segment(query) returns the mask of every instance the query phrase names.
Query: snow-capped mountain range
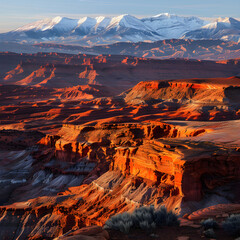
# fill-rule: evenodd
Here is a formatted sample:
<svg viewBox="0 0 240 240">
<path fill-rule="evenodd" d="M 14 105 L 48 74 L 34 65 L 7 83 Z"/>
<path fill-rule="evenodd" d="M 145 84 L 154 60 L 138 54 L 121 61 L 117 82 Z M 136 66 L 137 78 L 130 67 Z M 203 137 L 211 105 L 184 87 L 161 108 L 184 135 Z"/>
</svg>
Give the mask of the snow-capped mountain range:
<svg viewBox="0 0 240 240">
<path fill-rule="evenodd" d="M 0 34 L 0 41 L 4 41 L 30 43 L 49 42 L 68 44 L 90 45 L 107 44 L 118 42 L 126 42 L 155 41 L 167 39 L 177 39 L 181 38 L 196 39 L 215 39 L 240 41 L 240 21 L 233 18 L 219 18 L 212 22 L 207 21 L 197 17 L 184 17 L 166 13 L 151 17 L 140 19 L 130 15 L 122 15 L 115 17 L 104 17 L 102 16 L 93 18 L 89 17 L 86 17 L 78 19 L 72 19 L 64 17 L 56 17 L 52 19 L 45 19 L 29 24 L 7 33 Z"/>
</svg>

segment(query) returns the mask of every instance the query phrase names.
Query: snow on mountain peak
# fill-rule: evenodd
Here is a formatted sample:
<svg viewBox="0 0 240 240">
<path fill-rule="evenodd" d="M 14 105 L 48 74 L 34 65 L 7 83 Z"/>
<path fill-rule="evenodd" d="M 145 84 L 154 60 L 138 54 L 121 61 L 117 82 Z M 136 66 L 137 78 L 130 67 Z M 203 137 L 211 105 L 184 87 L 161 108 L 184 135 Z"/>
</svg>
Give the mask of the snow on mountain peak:
<svg viewBox="0 0 240 240">
<path fill-rule="evenodd" d="M 126 24 L 128 20 L 126 19 L 130 18 L 130 15 L 124 14 L 123 15 L 117 16 L 112 18 L 110 24 L 111 26 L 120 25 L 124 25 L 125 22 Z"/>
<path fill-rule="evenodd" d="M 109 28 L 116 27 L 118 28 L 120 27 L 131 28 L 146 31 L 153 31 L 153 30 L 150 26 L 146 25 L 139 19 L 133 16 L 128 14 L 123 14 L 125 15 L 122 15 L 115 17 L 112 18 L 110 23 L 108 27 Z"/>
<path fill-rule="evenodd" d="M 60 16 L 58 16 L 54 18 L 53 17 L 52 22 L 57 23 L 58 23 L 64 18 Z"/>
<path fill-rule="evenodd" d="M 77 26 L 78 20 L 76 19 L 72 19 L 64 17 L 57 17 L 53 19 L 57 22 L 56 23 L 53 27 L 58 30 L 61 31 L 71 31 Z"/>
<path fill-rule="evenodd" d="M 175 14 L 165 13 L 161 13 L 152 17 L 153 18 L 166 17 L 164 18 L 168 17 L 168 18 L 173 16 L 177 16 Z"/>
<path fill-rule="evenodd" d="M 151 27 L 159 34 L 163 36 L 165 37 L 163 38 L 179 38 L 186 32 L 200 28 L 206 24 L 207 22 L 199 18 L 195 17 L 184 17 L 173 14 L 166 13 L 162 13 L 155 16 L 147 18 L 142 18 L 142 22 Z M 167 31 L 165 30 L 168 29 Z"/>
<path fill-rule="evenodd" d="M 105 20 L 107 18 L 103 16 L 100 16 L 95 18 L 97 22 L 98 23 L 99 23 Z"/>
<path fill-rule="evenodd" d="M 99 29 L 100 30 L 105 28 L 110 24 L 111 20 L 110 18 L 102 16 L 97 17 L 95 18 L 96 20 L 95 31 Z"/>
<path fill-rule="evenodd" d="M 87 23 L 94 22 L 94 18 L 88 17 L 82 17 L 84 18 L 80 18 L 78 21 L 78 25 L 80 25 L 84 23 Z"/>
<path fill-rule="evenodd" d="M 85 17 L 78 19 L 74 19 L 58 16 L 51 19 L 44 19 L 21 27 L 14 31 L 10 32 L 11 34 L 6 33 L 1 39 L 8 41 L 10 37 L 14 41 L 38 42 L 49 41 L 71 43 L 78 43 L 87 41 L 87 44 L 91 44 L 112 43 L 120 41 L 129 41 L 133 42 L 144 41 L 156 41 L 166 39 L 190 38 L 193 39 L 221 39 L 240 40 L 240 23 L 237 19 L 231 18 L 220 18 L 210 22 L 194 16 L 180 16 L 168 13 L 161 13 L 155 16 L 140 19 L 128 14 L 112 17 L 106 17 L 102 16 L 96 17 Z"/>
<path fill-rule="evenodd" d="M 53 19 L 51 19 L 47 18 L 47 19 L 40 20 L 36 22 L 27 24 L 26 25 L 15 30 L 16 31 L 20 32 L 21 31 L 25 31 L 34 30 L 32 29 L 37 30 L 41 30 L 45 28 L 45 27 L 50 25 L 51 24 L 52 24 Z"/>
<path fill-rule="evenodd" d="M 218 29 L 227 28 L 231 28 L 232 22 L 236 21 L 238 21 L 233 18 L 225 17 L 224 18 L 220 17 L 218 18 L 214 21 L 202 27 L 204 29 Z"/>
<path fill-rule="evenodd" d="M 44 31 L 49 30 L 55 28 L 59 30 L 66 31 L 73 29 L 77 24 L 77 20 L 64 17 L 57 16 L 57 17 L 50 19 L 49 18 L 45 19 L 32 23 L 26 25 L 15 30 L 16 31 L 20 32 L 21 31 Z"/>
<path fill-rule="evenodd" d="M 220 17 L 216 19 L 216 22 L 225 22 L 229 23 L 230 22 L 230 18 L 228 17 Z"/>
</svg>

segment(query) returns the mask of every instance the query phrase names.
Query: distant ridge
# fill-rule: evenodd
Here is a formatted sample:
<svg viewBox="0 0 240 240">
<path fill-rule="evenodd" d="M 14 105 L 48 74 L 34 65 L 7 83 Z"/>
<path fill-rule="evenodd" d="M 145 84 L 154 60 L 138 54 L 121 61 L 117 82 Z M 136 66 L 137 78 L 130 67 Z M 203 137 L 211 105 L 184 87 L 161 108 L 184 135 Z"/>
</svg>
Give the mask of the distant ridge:
<svg viewBox="0 0 240 240">
<path fill-rule="evenodd" d="M 72 19 L 64 17 L 57 17 L 50 19 L 46 19 L 31 23 L 10 32 L 0 34 L 0 41 L 30 43 L 30 44 L 43 42 L 63 44 L 75 44 L 83 46 L 90 46 L 104 44 L 110 44 L 118 42 L 152 42 L 167 39 L 181 39 L 181 38 L 198 40 L 201 39 L 210 39 L 240 42 L 240 21 L 231 17 L 227 18 L 219 18 L 212 22 L 206 21 L 198 17 L 185 17 L 167 13 L 163 13 L 155 16 L 140 19 L 128 14 L 112 17 L 113 18 L 101 16 L 93 18 L 89 17 L 85 17 L 78 19 Z"/>
</svg>

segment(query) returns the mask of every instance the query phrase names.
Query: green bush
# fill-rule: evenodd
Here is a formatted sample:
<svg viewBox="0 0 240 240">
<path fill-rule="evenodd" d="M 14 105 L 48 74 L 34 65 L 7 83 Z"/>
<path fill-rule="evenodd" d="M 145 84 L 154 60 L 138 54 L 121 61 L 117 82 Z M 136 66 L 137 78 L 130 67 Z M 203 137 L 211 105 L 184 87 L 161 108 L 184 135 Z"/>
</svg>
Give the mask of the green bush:
<svg viewBox="0 0 240 240">
<path fill-rule="evenodd" d="M 177 215 L 172 212 L 168 212 L 165 207 L 162 207 L 158 210 L 156 209 L 152 206 L 148 207 L 142 207 L 133 211 L 133 213 L 126 213 L 118 214 L 110 218 L 105 224 L 104 228 L 107 229 L 112 229 L 120 231 L 124 233 L 128 233 L 130 230 L 135 229 L 141 229 L 145 230 L 150 231 L 156 228 L 156 227 L 167 226 L 178 226 L 180 222 Z"/>
<path fill-rule="evenodd" d="M 202 221 L 201 222 L 202 227 L 203 226 L 205 230 L 210 229 L 214 229 L 218 228 L 218 223 L 213 219 L 210 218 Z"/>
<path fill-rule="evenodd" d="M 225 231 L 230 235 L 236 237 L 240 237 L 240 214 L 235 214 L 237 215 L 232 215 L 224 221 L 222 225 Z"/>
</svg>

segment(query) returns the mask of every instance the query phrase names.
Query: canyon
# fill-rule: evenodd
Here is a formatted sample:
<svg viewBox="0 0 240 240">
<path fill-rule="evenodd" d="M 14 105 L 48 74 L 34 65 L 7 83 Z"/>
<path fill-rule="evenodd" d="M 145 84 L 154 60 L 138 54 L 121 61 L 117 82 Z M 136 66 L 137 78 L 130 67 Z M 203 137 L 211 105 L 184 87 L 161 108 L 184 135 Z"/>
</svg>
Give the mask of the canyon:
<svg viewBox="0 0 240 240">
<path fill-rule="evenodd" d="M 133 211 L 136 207 L 152 205 L 159 209 L 162 205 L 180 215 L 182 224 L 186 221 L 191 225 L 211 216 L 222 218 L 232 213 L 239 213 L 240 161 L 239 135 L 240 119 L 240 59 L 217 61 L 211 61 L 176 59 L 161 60 L 115 55 L 99 55 L 95 56 L 83 54 L 76 55 L 56 53 L 18 54 L 5 52 L 0 54 L 1 61 L 0 84 L 0 184 L 2 191 L 0 199 L 0 239 L 67 239 L 71 236 L 84 234 L 86 226 L 99 225 L 93 229 L 92 239 L 107 239 L 117 233 L 107 232 L 101 228 L 110 217 L 120 212 Z M 221 239 L 229 239 L 224 234 Z M 115 239 L 126 239 L 122 236 Z"/>
</svg>

